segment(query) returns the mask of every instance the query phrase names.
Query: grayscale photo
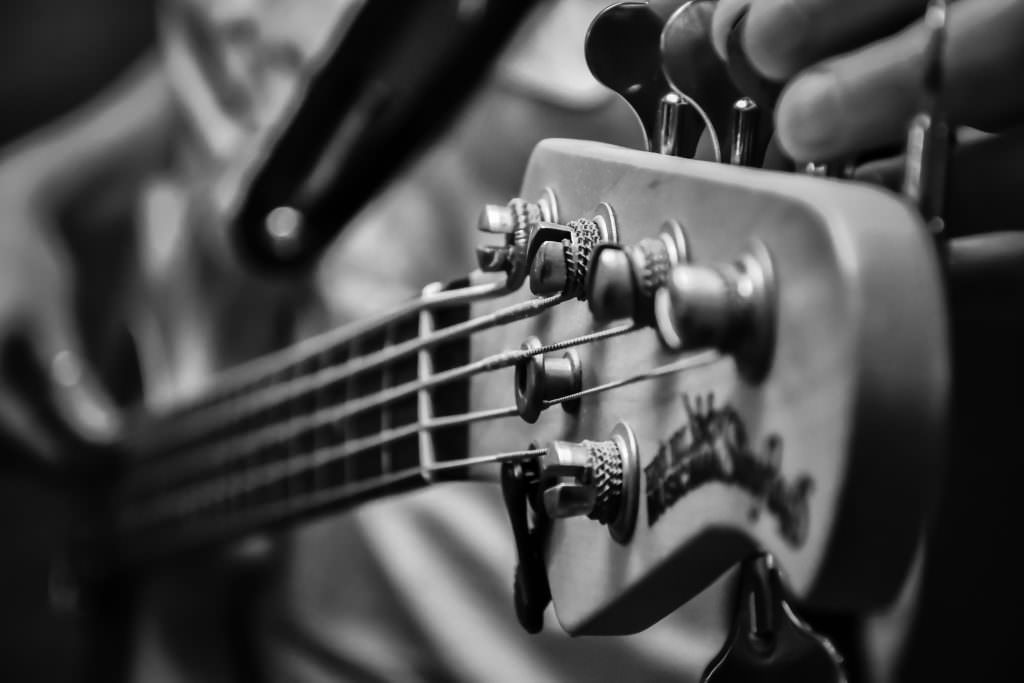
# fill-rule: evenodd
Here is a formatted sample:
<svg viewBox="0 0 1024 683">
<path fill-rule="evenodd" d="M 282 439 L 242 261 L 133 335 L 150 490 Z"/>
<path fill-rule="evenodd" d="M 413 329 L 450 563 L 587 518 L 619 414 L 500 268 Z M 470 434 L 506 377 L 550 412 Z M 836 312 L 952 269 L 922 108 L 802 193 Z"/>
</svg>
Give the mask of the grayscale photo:
<svg viewBox="0 0 1024 683">
<path fill-rule="evenodd" d="M 0 681 L 56 683 L 669 683 L 869 683 L 1019 680 L 1024 590 L 1012 548 L 1020 528 L 1024 347 L 1024 0 L 5 0 L 0 8 L 0 498 Z"/>
</svg>

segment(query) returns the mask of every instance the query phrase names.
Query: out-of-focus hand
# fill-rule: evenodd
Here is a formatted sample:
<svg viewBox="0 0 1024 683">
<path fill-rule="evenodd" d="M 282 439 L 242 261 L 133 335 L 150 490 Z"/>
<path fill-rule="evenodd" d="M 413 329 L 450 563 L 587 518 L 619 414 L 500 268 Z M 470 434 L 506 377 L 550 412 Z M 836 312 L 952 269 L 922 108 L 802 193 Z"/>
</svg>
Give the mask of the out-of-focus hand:
<svg viewBox="0 0 1024 683">
<path fill-rule="evenodd" d="M 740 39 L 753 66 L 768 78 L 787 83 L 776 109 L 776 126 L 782 146 L 797 160 L 830 159 L 899 141 L 921 100 L 927 34 L 923 21 L 926 0 L 720 0 L 714 19 L 714 43 L 724 56 L 727 36 L 744 12 L 749 12 Z M 1019 87 L 1024 67 L 1024 3 L 1019 0 L 961 0 L 951 5 L 945 59 L 947 104 L 952 121 L 994 130 L 1024 120 L 1024 88 Z"/>
<path fill-rule="evenodd" d="M 100 207 L 109 205 L 114 187 L 126 198 L 162 157 L 173 114 L 170 90 L 161 70 L 151 59 L 143 59 L 102 93 L 66 116 L 34 132 L 0 152 L 0 469 L 13 464 L 26 464 L 56 472 L 76 473 L 99 464 L 96 450 L 115 442 L 121 431 L 121 417 L 87 362 L 75 316 L 76 287 L 75 268 L 57 224 L 65 218 L 75 219 L 59 225 L 78 241 L 96 245 L 100 249 L 124 244 L 127 236 L 107 224 Z M 96 320 L 97 329 L 103 329 L 108 320 Z M 115 302 L 97 308 L 113 310 Z M 12 445 L 22 456 L 12 458 Z"/>
<path fill-rule="evenodd" d="M 45 184 L 32 154 L 16 154 L 0 161 L 0 441 L 9 449 L 13 443 L 24 463 L 56 468 L 77 467 L 92 448 L 110 443 L 119 431 L 119 416 L 87 364 L 72 311 L 74 281 L 71 264 L 52 223 L 42 195 Z"/>
</svg>

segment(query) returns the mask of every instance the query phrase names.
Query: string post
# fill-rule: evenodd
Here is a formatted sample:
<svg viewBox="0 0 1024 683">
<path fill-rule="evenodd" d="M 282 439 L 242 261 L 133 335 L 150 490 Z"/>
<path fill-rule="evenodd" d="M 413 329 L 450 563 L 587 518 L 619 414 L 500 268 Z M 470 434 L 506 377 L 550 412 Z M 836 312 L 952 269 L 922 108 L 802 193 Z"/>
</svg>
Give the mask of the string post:
<svg viewBox="0 0 1024 683">
<path fill-rule="evenodd" d="M 618 233 L 615 215 L 610 205 L 602 203 L 592 214 L 569 222 L 565 225 L 542 222 L 531 235 L 527 251 L 527 260 L 530 265 L 530 288 L 533 293 L 542 296 L 548 296 L 559 293 L 565 296 L 586 300 L 587 292 L 586 284 L 596 249 L 600 244 L 618 244 Z"/>
<path fill-rule="evenodd" d="M 558 206 L 556 197 L 550 188 L 546 188 L 538 200 L 533 203 L 516 197 L 503 206 L 492 204 L 485 205 L 478 219 L 477 227 L 480 232 L 505 236 L 502 245 L 480 245 L 477 249 L 478 264 L 484 272 L 505 272 L 507 276 L 507 287 L 510 291 L 518 289 L 526 279 L 528 268 L 527 250 L 531 235 L 541 221 L 554 222 L 558 220 Z"/>
<path fill-rule="evenodd" d="M 517 410 L 521 418 L 528 423 L 535 423 L 546 406 L 545 402 L 564 396 L 577 393 L 582 390 L 582 362 L 578 353 L 571 348 L 559 357 L 537 353 L 518 363 L 515 372 L 515 398 Z M 525 351 L 538 351 L 544 347 L 538 337 L 529 337 L 520 348 Z M 569 413 L 578 412 L 579 400 L 562 403 L 563 409 Z"/>
<path fill-rule="evenodd" d="M 601 244 L 595 249 L 593 261 L 587 282 L 587 302 L 596 321 L 603 322 L 631 317 L 638 325 L 647 326 L 654 322 L 654 296 L 656 291 L 666 283 L 672 268 L 689 260 L 686 237 L 678 221 L 670 220 L 664 223 L 657 237 L 643 239 L 632 245 Z"/>
<path fill-rule="evenodd" d="M 761 242 L 754 240 L 749 251 L 730 263 L 715 265 L 680 264 L 672 270 L 665 284 L 655 295 L 655 323 L 660 340 L 670 350 L 679 351 L 713 349 L 733 355 L 741 373 L 750 381 L 759 381 L 767 375 L 774 352 L 776 328 L 776 285 L 770 253 Z"/>
<path fill-rule="evenodd" d="M 639 460 L 637 443 L 633 430 L 623 423 L 618 423 L 607 440 L 573 442 L 555 441 L 550 444 L 540 462 L 540 477 L 541 498 L 547 515 L 551 520 L 585 516 L 607 526 L 613 538 L 621 543 L 626 543 L 631 538 L 636 520 L 639 501 Z"/>
</svg>

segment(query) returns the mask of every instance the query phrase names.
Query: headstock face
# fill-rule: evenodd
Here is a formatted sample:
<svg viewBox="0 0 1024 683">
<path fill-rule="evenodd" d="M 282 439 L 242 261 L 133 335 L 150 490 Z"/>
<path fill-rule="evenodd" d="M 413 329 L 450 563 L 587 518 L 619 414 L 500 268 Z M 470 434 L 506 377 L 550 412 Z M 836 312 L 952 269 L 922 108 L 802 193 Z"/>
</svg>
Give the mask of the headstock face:
<svg viewBox="0 0 1024 683">
<path fill-rule="evenodd" d="M 894 197 L 865 186 L 673 158 L 587 142 L 548 139 L 535 148 L 520 196 L 539 198 L 548 187 L 556 194 L 562 222 L 594 214 L 603 202 L 611 207 L 622 243 L 655 236 L 667 219 L 682 225 L 692 263 L 732 262 L 757 246 L 767 252 L 774 275 L 775 340 L 766 373 L 753 379 L 728 356 L 694 369 L 584 397 L 574 415 L 552 406 L 532 426 L 515 418 L 472 427 L 471 444 L 485 452 L 522 449 L 531 442 L 606 440 L 616 423 L 626 423 L 636 436 L 640 469 L 636 524 L 627 542 L 612 538 L 608 527 L 586 517 L 555 519 L 545 553 L 558 621 L 572 634 L 627 633 L 642 630 L 698 593 L 730 567 L 760 547 L 774 554 L 795 597 L 823 606 L 863 609 L 892 599 L 910 560 L 938 474 L 948 382 L 945 316 L 934 249 L 914 213 Z M 585 389 L 678 361 L 680 354 L 666 349 L 652 329 L 646 329 L 578 348 Z M 533 334 L 547 344 L 600 329 L 586 303 L 572 299 L 539 316 L 474 339 L 474 357 L 516 347 Z M 475 410 L 507 406 L 514 391 L 513 371 L 473 379 L 471 401 Z M 526 286 L 515 296 L 530 297 Z"/>
</svg>

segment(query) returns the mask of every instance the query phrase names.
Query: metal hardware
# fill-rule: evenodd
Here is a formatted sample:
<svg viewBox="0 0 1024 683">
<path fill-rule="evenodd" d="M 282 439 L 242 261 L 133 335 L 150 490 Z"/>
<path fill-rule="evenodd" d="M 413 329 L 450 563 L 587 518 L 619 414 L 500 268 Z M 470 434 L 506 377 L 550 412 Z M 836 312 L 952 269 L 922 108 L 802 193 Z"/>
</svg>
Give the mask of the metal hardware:
<svg viewBox="0 0 1024 683">
<path fill-rule="evenodd" d="M 600 12 L 590 25 L 585 42 L 585 57 L 592 75 L 601 83 L 621 96 L 631 107 L 643 131 L 646 146 L 649 151 L 672 150 L 663 152 L 689 157 L 694 154 L 704 123 L 692 106 L 681 106 L 683 99 L 673 92 L 664 72 L 661 48 L 662 32 L 670 16 L 689 0 L 661 0 L 657 2 L 621 2 L 610 6 Z M 673 117 L 675 124 L 670 128 L 666 128 Z"/>
<path fill-rule="evenodd" d="M 815 632 L 795 615 L 790 605 L 785 601 L 781 578 L 771 555 L 761 554 L 744 562 L 741 571 L 736 613 L 730 634 L 724 647 L 707 668 L 702 677 L 702 683 L 744 683 L 748 681 L 764 681 L 768 683 L 846 683 L 842 657 L 828 639 Z"/>
<path fill-rule="evenodd" d="M 907 136 L 903 194 L 917 206 L 933 234 L 941 234 L 946 226 L 944 218 L 950 154 L 954 141 L 954 131 L 947 119 L 943 96 L 944 66 L 944 50 L 948 29 L 948 9 L 946 0 L 930 0 L 925 14 L 924 23 L 928 33 L 928 43 L 925 62 L 924 93 L 921 111 L 912 119 Z"/>
<path fill-rule="evenodd" d="M 565 396 L 569 396 L 582 391 L 582 362 L 578 354 L 574 349 L 570 349 L 560 357 L 547 356 L 540 354 L 532 356 L 515 367 L 515 400 L 517 409 L 521 418 L 528 423 L 535 423 L 544 408 L 544 402 Z M 521 349 L 530 350 L 541 348 L 541 341 L 536 337 L 530 337 L 523 344 Z M 563 409 L 568 413 L 576 413 L 579 408 L 579 400 L 561 402 Z"/>
<path fill-rule="evenodd" d="M 676 351 L 712 348 L 732 354 L 741 373 L 750 381 L 760 381 L 768 372 L 774 350 L 776 311 L 775 279 L 770 255 L 763 243 L 754 240 L 750 251 L 732 263 L 721 266 L 681 264 L 672 270 L 665 285 L 655 294 L 654 305 L 656 330 L 665 346 Z"/>
<path fill-rule="evenodd" d="M 685 235 L 678 222 L 671 220 L 664 223 L 658 236 L 644 239 L 633 245 L 626 246 L 603 244 L 596 247 L 587 283 L 587 301 L 596 320 L 602 322 L 631 317 L 640 324 L 652 324 L 654 320 L 654 294 L 664 284 L 672 268 L 688 260 L 688 247 Z"/>
<path fill-rule="evenodd" d="M 485 272 L 506 272 L 508 290 L 517 290 L 525 280 L 528 268 L 527 251 L 530 237 L 540 222 L 554 222 L 558 220 L 558 205 L 554 192 L 546 187 L 541 198 L 535 202 L 528 202 L 518 198 L 511 200 L 506 206 L 486 204 L 480 215 L 477 227 L 480 232 L 505 235 L 504 245 L 479 245 L 476 250 L 478 265 Z"/>
<path fill-rule="evenodd" d="M 581 218 L 564 225 L 541 222 L 531 235 L 527 249 L 527 259 L 530 269 L 530 288 L 535 295 L 546 296 L 561 293 L 584 300 L 586 296 L 586 282 L 593 258 L 594 250 L 602 243 L 618 243 L 618 230 L 614 212 L 608 204 L 602 203 L 590 218 Z"/>
<path fill-rule="evenodd" d="M 760 111 L 755 102 L 749 97 L 743 97 L 735 102 L 732 113 L 731 128 L 731 144 L 729 156 L 729 162 L 734 165 L 747 166 L 759 165 L 760 161 L 757 157 L 757 139 Z"/>
<path fill-rule="evenodd" d="M 659 105 L 657 121 L 657 152 L 664 155 L 679 156 L 685 124 L 690 103 L 676 93 L 668 93 L 662 97 Z"/>
<path fill-rule="evenodd" d="M 632 430 L 623 423 L 618 423 L 607 440 L 574 442 L 555 441 L 550 444 L 540 463 L 540 485 L 545 512 L 551 519 L 586 516 L 608 526 L 612 537 L 623 545 L 630 540 L 635 526 L 639 502 L 639 461 L 637 441 Z"/>
<path fill-rule="evenodd" d="M 727 138 L 730 128 L 733 104 L 742 96 L 730 78 L 726 67 L 714 49 L 711 37 L 711 22 L 717 3 L 712 0 L 693 0 L 680 5 L 666 21 L 660 37 L 660 49 L 664 73 L 672 87 L 690 102 L 702 125 L 696 125 L 698 132 L 706 126 L 717 161 L 723 161 L 728 151 Z"/>
<path fill-rule="evenodd" d="M 804 174 L 822 177 L 844 179 L 849 179 L 853 177 L 856 169 L 856 164 L 852 161 L 834 161 L 830 162 L 809 162 L 804 166 L 803 170 Z"/>
<path fill-rule="evenodd" d="M 543 613 L 552 599 L 543 554 L 543 545 L 548 533 L 549 521 L 532 502 L 537 489 L 538 469 L 536 461 L 502 463 L 501 471 L 501 484 L 503 496 L 513 532 L 518 560 L 514 573 L 513 594 L 516 615 L 521 625 L 528 633 L 535 634 L 543 629 Z M 533 507 L 537 513 L 532 529 L 529 520 L 530 515 L 528 507 Z"/>
</svg>

